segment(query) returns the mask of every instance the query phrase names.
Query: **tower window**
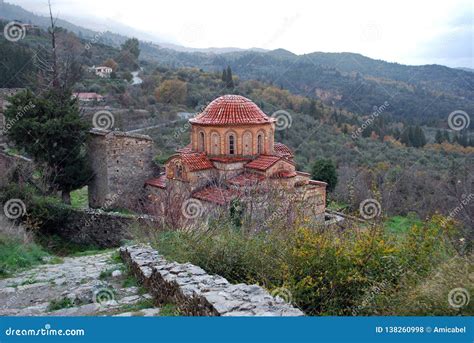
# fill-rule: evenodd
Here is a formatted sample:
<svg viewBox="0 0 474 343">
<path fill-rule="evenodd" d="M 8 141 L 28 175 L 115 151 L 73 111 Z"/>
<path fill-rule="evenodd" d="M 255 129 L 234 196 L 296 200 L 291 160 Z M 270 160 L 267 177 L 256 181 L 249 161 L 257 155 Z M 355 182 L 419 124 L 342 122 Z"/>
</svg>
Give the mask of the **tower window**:
<svg viewBox="0 0 474 343">
<path fill-rule="evenodd" d="M 261 134 L 260 133 L 257 137 L 257 152 L 258 154 L 262 154 L 263 152 L 263 135 Z"/>
<path fill-rule="evenodd" d="M 205 151 L 205 136 L 203 132 L 200 132 L 199 135 L 199 151 Z"/>
<path fill-rule="evenodd" d="M 235 139 L 234 135 L 230 135 L 229 138 L 229 153 L 230 155 L 234 155 L 235 153 Z"/>
</svg>

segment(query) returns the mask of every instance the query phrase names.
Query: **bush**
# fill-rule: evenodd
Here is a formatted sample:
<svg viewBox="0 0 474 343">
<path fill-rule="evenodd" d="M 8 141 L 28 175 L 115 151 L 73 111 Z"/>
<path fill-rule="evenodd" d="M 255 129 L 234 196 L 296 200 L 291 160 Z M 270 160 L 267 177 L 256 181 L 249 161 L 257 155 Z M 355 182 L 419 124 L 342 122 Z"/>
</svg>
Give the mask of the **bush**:
<svg viewBox="0 0 474 343">
<path fill-rule="evenodd" d="M 13 223 L 4 217 L 0 217 L 0 278 L 5 277 L 19 270 L 30 267 L 43 262 L 43 258 L 48 255 L 42 248 L 34 243 L 31 236 L 20 226 Z"/>
<path fill-rule="evenodd" d="M 373 304 L 379 294 L 394 297 L 424 281 L 436 265 L 454 256 L 455 252 L 448 239 L 449 233 L 437 224 L 439 219 L 435 217 L 419 226 L 415 225 L 402 237 L 380 227 L 365 228 L 347 227 L 342 232 L 312 227 L 307 224 L 297 224 L 296 228 L 249 234 L 241 229 L 237 230 L 230 220 L 213 225 L 208 231 L 170 231 L 159 233 L 154 237 L 147 236 L 146 241 L 151 242 L 159 251 L 170 259 L 199 265 L 209 272 L 221 275 L 234 283 L 257 283 L 272 291 L 284 286 L 294 304 L 310 315 L 334 315 L 377 314 L 382 310 Z M 396 306 L 388 314 L 395 315 L 401 312 Z M 428 309 L 420 308 L 419 313 L 430 313 Z"/>
<path fill-rule="evenodd" d="M 10 184 L 1 190 L 0 195 L 0 201 L 2 204 L 11 199 L 20 199 L 25 205 L 26 213 L 23 217 L 19 218 L 25 222 L 25 225 L 32 229 L 38 229 L 44 232 L 51 232 L 55 229 L 66 223 L 72 210 L 70 206 L 66 205 L 58 198 L 50 196 L 40 196 L 34 187 L 27 185 Z"/>
</svg>

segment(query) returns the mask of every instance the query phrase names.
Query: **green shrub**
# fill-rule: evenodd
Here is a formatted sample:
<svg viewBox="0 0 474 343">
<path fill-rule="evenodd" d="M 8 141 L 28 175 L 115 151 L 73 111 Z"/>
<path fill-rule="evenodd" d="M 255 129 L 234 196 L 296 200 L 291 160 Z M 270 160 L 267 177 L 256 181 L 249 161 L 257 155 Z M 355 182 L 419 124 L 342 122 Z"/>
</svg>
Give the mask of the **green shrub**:
<svg viewBox="0 0 474 343">
<path fill-rule="evenodd" d="M 49 255 L 42 248 L 34 243 L 27 242 L 0 234 L 0 278 L 6 277 L 19 270 L 29 268 L 38 264 L 44 263 L 43 258 Z"/>
<path fill-rule="evenodd" d="M 297 224 L 295 228 L 248 234 L 243 230 L 236 230 L 233 225 L 221 221 L 216 227 L 206 231 L 169 231 L 160 233 L 153 239 L 148 236 L 146 240 L 156 246 L 159 251 L 170 259 L 199 265 L 208 272 L 221 275 L 233 283 L 256 283 L 278 293 L 283 288 L 288 300 L 310 315 L 333 315 L 378 314 L 381 310 L 372 304 L 378 294 L 389 294 L 394 297 L 413 285 L 405 282 L 409 279 L 417 284 L 426 278 L 436 265 L 454 256 L 455 252 L 447 238 L 447 231 L 439 226 L 439 217 L 418 225 L 414 225 L 401 240 L 398 234 L 386 231 L 382 225 L 368 228 L 346 227 L 344 231 L 313 228 L 304 223 Z M 388 314 L 396 315 L 400 312 L 394 311 Z"/>
</svg>

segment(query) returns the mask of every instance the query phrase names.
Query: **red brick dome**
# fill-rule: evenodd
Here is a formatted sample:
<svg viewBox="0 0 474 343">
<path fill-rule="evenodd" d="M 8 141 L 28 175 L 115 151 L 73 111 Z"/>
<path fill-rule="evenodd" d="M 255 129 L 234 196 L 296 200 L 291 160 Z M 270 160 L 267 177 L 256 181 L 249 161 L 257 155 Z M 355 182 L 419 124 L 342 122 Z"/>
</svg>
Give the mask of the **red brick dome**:
<svg viewBox="0 0 474 343">
<path fill-rule="evenodd" d="M 262 124 L 274 122 L 275 119 L 267 116 L 254 102 L 240 95 L 224 95 L 214 100 L 198 115 L 189 121 L 194 124 L 211 125 L 231 125 L 254 124 Z"/>
</svg>

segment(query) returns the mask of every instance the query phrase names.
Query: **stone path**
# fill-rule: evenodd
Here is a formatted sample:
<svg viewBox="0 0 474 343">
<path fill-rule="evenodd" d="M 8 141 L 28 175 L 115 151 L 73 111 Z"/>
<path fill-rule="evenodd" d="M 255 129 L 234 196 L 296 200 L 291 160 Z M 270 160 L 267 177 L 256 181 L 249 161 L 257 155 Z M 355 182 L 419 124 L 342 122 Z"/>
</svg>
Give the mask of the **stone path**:
<svg viewBox="0 0 474 343">
<path fill-rule="evenodd" d="M 134 280 L 126 273 L 124 265 L 113 258 L 115 252 L 108 252 L 100 254 L 78 257 L 67 257 L 62 259 L 61 263 L 41 265 L 29 270 L 17 274 L 13 277 L 5 279 L 0 279 L 0 316 L 88 316 L 92 315 L 125 316 L 154 316 L 159 315 L 161 309 L 153 307 L 151 295 L 134 285 Z"/>
</svg>

